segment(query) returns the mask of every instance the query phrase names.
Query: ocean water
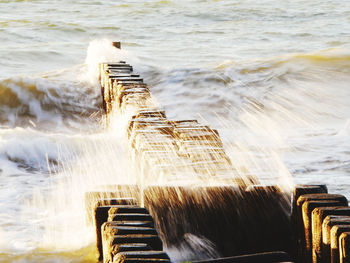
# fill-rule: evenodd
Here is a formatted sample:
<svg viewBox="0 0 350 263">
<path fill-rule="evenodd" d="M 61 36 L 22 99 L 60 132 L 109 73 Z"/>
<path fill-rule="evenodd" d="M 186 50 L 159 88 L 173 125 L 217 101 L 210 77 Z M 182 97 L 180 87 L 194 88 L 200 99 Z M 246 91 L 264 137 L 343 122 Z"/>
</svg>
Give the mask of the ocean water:
<svg viewBox="0 0 350 263">
<path fill-rule="evenodd" d="M 83 198 L 85 192 L 97 185 L 134 182 L 135 175 L 127 155 L 124 130 L 127 118 L 119 115 L 106 128 L 97 76 L 97 62 L 125 59 L 143 76 L 159 106 L 165 109 L 169 118 L 180 119 L 195 118 L 218 129 L 233 165 L 268 182 L 282 182 L 290 186 L 296 183 L 326 183 L 330 191 L 350 196 L 350 1 L 331 0 L 257 1 L 248 0 L 214 1 L 172 1 L 0 0 L 0 262 L 96 262 L 93 230 L 85 225 Z M 122 41 L 122 51 L 118 51 L 110 45 L 110 41 Z"/>
</svg>

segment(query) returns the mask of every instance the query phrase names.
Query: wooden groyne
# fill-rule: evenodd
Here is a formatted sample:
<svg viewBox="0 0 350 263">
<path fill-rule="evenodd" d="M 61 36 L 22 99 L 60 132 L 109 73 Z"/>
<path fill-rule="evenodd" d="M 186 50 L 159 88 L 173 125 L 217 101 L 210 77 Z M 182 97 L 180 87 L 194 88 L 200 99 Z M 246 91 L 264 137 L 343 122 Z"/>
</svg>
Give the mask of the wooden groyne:
<svg viewBox="0 0 350 263">
<path fill-rule="evenodd" d="M 165 112 L 155 107 L 151 100 L 151 94 L 149 89 L 138 74 L 133 73 L 133 67 L 123 62 L 117 63 L 104 63 L 100 64 L 101 85 L 103 98 L 103 104 L 107 114 L 109 114 L 111 110 L 116 108 L 124 113 L 128 111 L 136 111 L 135 115 L 131 117 L 127 131 L 129 144 L 129 148 L 132 158 L 140 169 L 141 179 L 162 181 L 163 176 L 165 181 L 181 179 L 175 177 L 182 174 L 213 175 L 223 174 L 232 170 L 231 162 L 224 150 L 223 145 L 217 130 L 201 124 L 196 120 L 168 120 Z"/>
<path fill-rule="evenodd" d="M 343 195 L 329 194 L 326 185 L 297 185 L 292 194 L 274 185 L 260 185 L 256 177 L 233 177 L 232 173 L 234 160 L 230 160 L 225 151 L 218 131 L 195 120 L 169 120 L 165 112 L 154 105 L 150 89 L 139 75 L 134 72 L 132 66 L 123 61 L 107 63 L 101 63 L 99 68 L 103 105 L 108 117 L 113 110 L 125 113 L 133 112 L 126 130 L 130 156 L 139 174 L 137 185 L 109 185 L 102 190 L 86 193 L 87 222 L 95 226 L 98 255 L 98 260 L 105 263 L 134 262 L 170 262 L 169 255 L 164 251 L 171 247 L 184 247 L 201 252 L 185 238 L 190 234 L 209 240 L 222 258 L 196 262 L 231 262 L 270 263 L 285 262 L 308 263 L 350 262 L 350 210 L 347 199 Z M 194 182 L 199 178 L 203 181 L 214 178 L 217 184 L 200 186 Z M 176 185 L 176 182 L 192 181 L 192 184 Z M 121 44 L 115 44 L 119 49 Z"/>
</svg>

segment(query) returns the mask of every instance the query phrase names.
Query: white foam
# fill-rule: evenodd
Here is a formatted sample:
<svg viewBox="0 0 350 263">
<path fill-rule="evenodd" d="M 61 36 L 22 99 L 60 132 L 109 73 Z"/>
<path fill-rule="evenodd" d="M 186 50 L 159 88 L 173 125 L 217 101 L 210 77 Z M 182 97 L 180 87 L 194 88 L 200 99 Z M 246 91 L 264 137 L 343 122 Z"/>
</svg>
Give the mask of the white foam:
<svg viewBox="0 0 350 263">
<path fill-rule="evenodd" d="M 86 79 L 92 84 L 96 84 L 98 81 L 98 67 L 99 63 L 106 62 L 112 62 L 125 61 L 129 59 L 129 54 L 127 51 L 117 48 L 112 45 L 112 41 L 107 39 L 98 39 L 92 41 L 89 45 L 87 51 L 87 55 L 85 61 L 87 67 L 87 71 L 82 75 L 82 79 Z"/>
</svg>

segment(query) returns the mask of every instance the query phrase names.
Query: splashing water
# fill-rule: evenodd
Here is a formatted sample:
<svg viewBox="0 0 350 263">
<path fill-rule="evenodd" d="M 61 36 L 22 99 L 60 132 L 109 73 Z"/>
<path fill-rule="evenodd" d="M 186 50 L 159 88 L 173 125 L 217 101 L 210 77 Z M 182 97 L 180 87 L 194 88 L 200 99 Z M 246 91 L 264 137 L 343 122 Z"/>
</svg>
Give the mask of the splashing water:
<svg viewBox="0 0 350 263">
<path fill-rule="evenodd" d="M 125 60 L 139 68 L 158 103 L 164 108 L 171 119 L 183 119 L 196 118 L 218 129 L 223 140 L 224 147 L 233 164 L 232 177 L 257 176 L 262 183 L 277 184 L 289 191 L 293 183 L 292 175 L 302 182 L 316 181 L 309 175 L 336 171 L 345 177 L 348 165 L 345 149 L 349 142 L 347 92 L 346 85 L 349 60 L 343 54 L 311 54 L 241 65 L 226 63 L 215 68 L 175 70 L 167 70 L 143 65 L 128 53 L 114 49 L 108 40 L 97 40 L 90 44 L 85 64 L 64 71 L 50 72 L 34 78 L 17 77 L 1 81 L 0 87 L 7 95 L 18 100 L 1 101 L 1 116 L 8 127 L 1 129 L 1 175 L 7 179 L 2 182 L 8 189 L 0 194 L 2 202 L 0 229 L 1 240 L 10 241 L 1 243 L 1 261 L 9 262 L 95 262 L 94 230 L 85 223 L 84 193 L 92 190 L 103 189 L 105 185 L 134 184 L 138 181 L 139 175 L 132 158 L 128 158 L 129 150 L 126 138 L 126 127 L 133 111 L 122 114 L 114 112 L 110 115 L 108 128 L 99 108 L 101 104 L 97 66 L 98 62 Z M 186 233 L 183 242 L 174 247 L 169 247 L 168 251 L 174 261 L 215 257 L 219 254 L 212 242 L 192 233 Z M 190 180 L 174 181 L 164 180 L 161 185 L 213 186 L 222 184 L 213 178 L 198 178 L 191 170 L 186 173 L 192 176 Z M 339 146 L 334 158 L 324 152 L 335 144 Z M 334 188 L 347 194 L 345 189 L 331 183 Z M 16 186 L 25 189 L 19 197 Z M 337 70 L 339 61 L 343 62 L 342 71 Z M 202 89 L 210 84 L 214 89 Z M 204 246 L 211 249 L 201 251 Z M 6 217 L 4 211 L 10 211 Z M 178 256 L 183 252 L 185 257 Z"/>
</svg>

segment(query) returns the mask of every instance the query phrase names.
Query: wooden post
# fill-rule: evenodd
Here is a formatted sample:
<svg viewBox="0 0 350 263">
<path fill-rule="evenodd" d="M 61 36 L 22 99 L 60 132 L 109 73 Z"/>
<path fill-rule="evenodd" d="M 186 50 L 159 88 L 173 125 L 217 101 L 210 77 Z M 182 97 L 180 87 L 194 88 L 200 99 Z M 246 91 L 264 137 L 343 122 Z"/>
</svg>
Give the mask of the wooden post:
<svg viewBox="0 0 350 263">
<path fill-rule="evenodd" d="M 281 250 L 291 254 L 294 252 L 292 248 L 293 245 L 290 212 L 290 195 L 285 193 L 281 188 L 275 185 L 252 185 L 247 187 L 242 204 L 244 207 L 243 214 L 240 216 L 242 221 L 246 223 L 247 228 L 246 231 L 250 231 L 249 237 L 255 236 L 253 238 L 246 238 L 247 251 L 252 252 L 266 251 Z"/>
<path fill-rule="evenodd" d="M 350 263 L 350 232 L 345 232 L 341 234 L 339 238 L 339 249 L 340 259 L 340 263 Z"/>
<path fill-rule="evenodd" d="M 112 45 L 116 48 L 121 49 L 121 42 L 112 42 Z"/>
<path fill-rule="evenodd" d="M 331 262 L 334 263 L 340 263 L 340 242 L 339 244 L 340 235 L 345 232 L 349 232 L 350 230 L 350 225 L 336 225 L 332 227 L 331 232 Z"/>
<path fill-rule="evenodd" d="M 292 215 L 296 208 L 296 203 L 298 199 L 301 195 L 310 194 L 322 193 L 326 193 L 328 192 L 327 187 L 326 185 L 296 185 L 294 188 L 293 192 L 292 209 Z"/>
<path fill-rule="evenodd" d="M 294 253 L 294 257 L 299 260 L 302 256 L 301 252 L 303 248 L 304 236 L 302 231 L 303 229 L 302 220 L 302 216 L 300 212 L 298 215 L 297 208 L 297 201 L 300 196 L 307 194 L 326 193 L 328 192 L 327 187 L 326 185 L 296 185 L 293 190 L 292 205 L 292 211 L 291 215 L 293 234 L 294 246 L 295 248 Z"/>
</svg>

